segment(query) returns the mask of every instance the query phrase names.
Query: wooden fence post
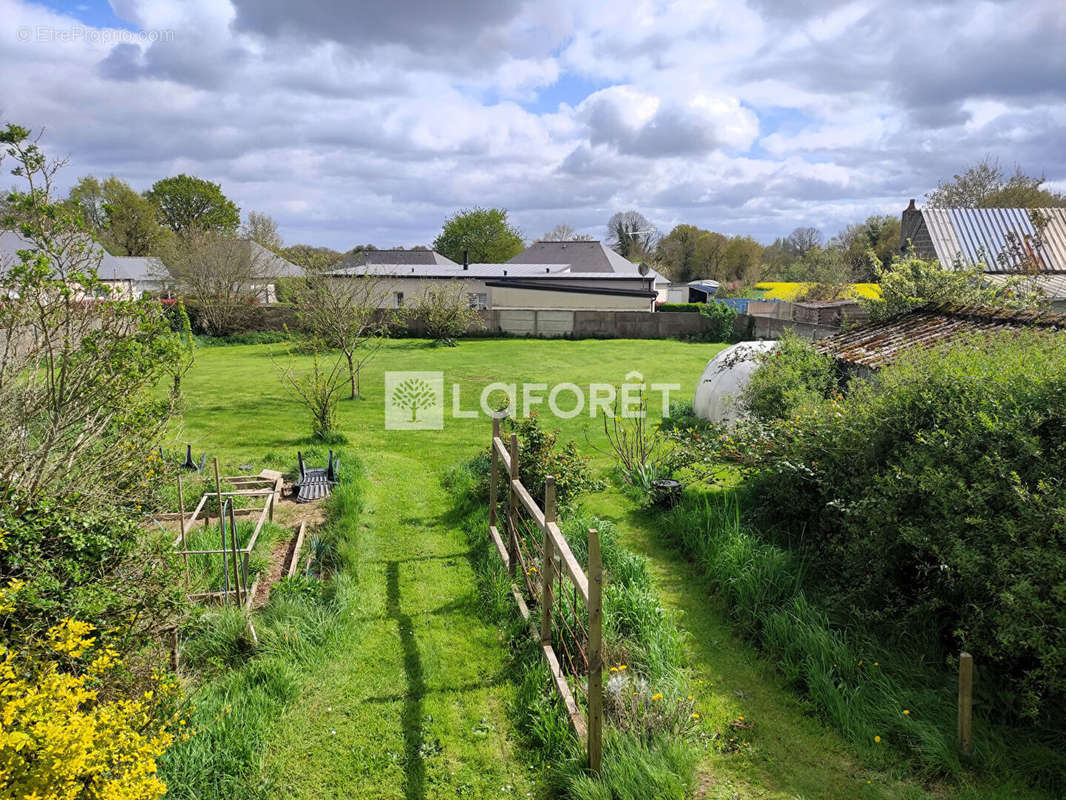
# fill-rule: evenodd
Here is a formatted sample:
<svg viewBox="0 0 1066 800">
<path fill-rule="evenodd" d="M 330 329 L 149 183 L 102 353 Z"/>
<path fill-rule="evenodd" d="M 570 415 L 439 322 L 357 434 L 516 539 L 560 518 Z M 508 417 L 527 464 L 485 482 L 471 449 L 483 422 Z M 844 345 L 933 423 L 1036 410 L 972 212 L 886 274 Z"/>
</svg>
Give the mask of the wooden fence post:
<svg viewBox="0 0 1066 800">
<path fill-rule="evenodd" d="M 214 472 L 216 487 L 216 499 L 219 511 L 219 517 L 221 538 L 222 560 L 225 590 L 224 599 L 224 605 L 228 605 L 230 599 L 228 547 L 224 520 L 222 512 L 223 502 L 221 493 L 219 471 L 217 457 L 213 459 Z M 209 514 L 205 514 L 205 524 Z"/>
<path fill-rule="evenodd" d="M 958 737 L 960 750 L 966 755 L 971 755 L 973 750 L 972 731 L 972 696 L 973 674 L 973 660 L 971 654 L 962 651 L 959 658 L 958 728 Z"/>
<path fill-rule="evenodd" d="M 497 495 L 498 473 L 498 454 L 496 445 L 496 441 L 500 433 L 500 425 L 499 418 L 494 416 L 492 423 L 492 439 L 490 445 L 490 458 L 491 466 L 489 496 L 489 525 L 494 527 L 497 523 Z"/>
<path fill-rule="evenodd" d="M 517 554 L 519 549 L 517 542 L 518 508 L 518 500 L 510 482 L 519 479 L 519 458 L 517 434 L 512 433 L 509 441 L 510 471 L 508 492 L 509 500 L 509 533 L 507 541 L 507 545 L 509 560 L 509 571 L 513 578 L 516 573 L 517 565 L 519 560 Z"/>
<path fill-rule="evenodd" d="M 188 556 L 185 552 L 187 548 L 184 511 L 183 487 L 180 473 L 177 477 L 178 498 L 179 502 L 180 535 L 181 545 L 183 553 L 184 571 L 187 593 L 190 587 L 190 578 L 188 560 Z"/>
<path fill-rule="evenodd" d="M 588 644 L 588 753 L 590 769 L 598 775 L 602 762 L 602 722 L 603 718 L 602 703 L 603 699 L 602 688 L 602 589 L 603 579 L 600 543 L 597 529 L 589 529 L 588 534 L 588 567 L 589 571 L 588 604 L 589 633 Z"/>
<path fill-rule="evenodd" d="M 555 489 L 553 476 L 548 475 L 545 479 L 544 524 L 542 532 L 543 546 L 543 554 L 541 570 L 542 585 L 541 592 L 541 614 L 540 633 L 542 645 L 552 646 L 552 616 L 553 594 L 552 586 L 554 567 L 554 556 L 552 540 L 548 526 L 555 521 Z"/>
</svg>

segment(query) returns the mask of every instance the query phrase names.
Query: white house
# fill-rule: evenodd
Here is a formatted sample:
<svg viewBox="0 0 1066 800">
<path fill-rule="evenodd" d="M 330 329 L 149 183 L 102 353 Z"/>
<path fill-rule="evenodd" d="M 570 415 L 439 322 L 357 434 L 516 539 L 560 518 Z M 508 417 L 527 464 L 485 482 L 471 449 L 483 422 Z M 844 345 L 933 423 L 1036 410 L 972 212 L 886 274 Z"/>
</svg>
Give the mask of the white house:
<svg viewBox="0 0 1066 800">
<path fill-rule="evenodd" d="M 508 263 L 457 263 L 433 251 L 365 251 L 348 257 L 331 273 L 340 277 L 373 275 L 385 281 L 385 306 L 396 307 L 408 304 L 443 280 L 461 280 L 473 308 L 483 309 L 619 310 L 632 311 L 651 311 L 658 296 L 656 287 L 657 273 L 651 270 L 644 271 L 595 242 L 538 242 Z M 534 260 L 530 251 L 544 254 L 545 261 Z M 563 247 L 544 247 L 540 245 L 567 245 Z"/>
</svg>

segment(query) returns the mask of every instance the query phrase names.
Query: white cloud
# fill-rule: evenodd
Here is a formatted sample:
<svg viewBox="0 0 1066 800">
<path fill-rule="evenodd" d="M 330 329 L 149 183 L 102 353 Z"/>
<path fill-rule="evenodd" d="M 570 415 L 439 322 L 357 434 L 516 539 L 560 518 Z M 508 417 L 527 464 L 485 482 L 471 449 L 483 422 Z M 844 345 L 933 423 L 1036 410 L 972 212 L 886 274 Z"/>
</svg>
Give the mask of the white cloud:
<svg viewBox="0 0 1066 800">
<path fill-rule="evenodd" d="M 454 208 L 475 204 L 505 206 L 531 236 L 561 221 L 591 232 L 621 207 L 639 207 L 660 224 L 685 221 L 728 232 L 771 238 L 806 223 L 826 230 L 873 212 L 891 211 L 988 153 L 1066 185 L 1066 158 L 1058 135 L 1066 124 L 1066 26 L 1059 0 L 963 3 L 952 0 L 901 0 L 889 13 L 867 0 L 708 2 L 704 0 L 497 0 L 380 3 L 307 0 L 295 7 L 283 0 L 113 0 L 115 13 L 145 31 L 174 30 L 171 42 L 37 41 L 37 29 L 72 30 L 79 20 L 24 0 L 0 0 L 9 35 L 0 37 L 4 119 L 47 130 L 44 142 L 52 153 L 70 157 L 69 182 L 86 173 L 121 175 L 142 190 L 159 178 L 182 170 L 216 180 L 245 209 L 275 214 L 287 238 L 342 247 L 372 241 L 379 245 L 427 243 Z M 36 32 L 28 42 L 11 33 L 24 27 Z"/>
</svg>

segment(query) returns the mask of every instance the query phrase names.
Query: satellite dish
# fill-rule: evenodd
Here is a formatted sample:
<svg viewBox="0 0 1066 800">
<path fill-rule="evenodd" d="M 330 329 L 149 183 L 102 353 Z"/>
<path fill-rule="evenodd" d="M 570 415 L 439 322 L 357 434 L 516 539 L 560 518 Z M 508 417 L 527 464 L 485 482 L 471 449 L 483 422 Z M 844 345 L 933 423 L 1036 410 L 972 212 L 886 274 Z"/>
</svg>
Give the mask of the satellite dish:
<svg viewBox="0 0 1066 800">
<path fill-rule="evenodd" d="M 650 270 L 649 266 L 645 262 L 641 261 L 638 266 L 638 271 L 641 276 L 647 276 Z"/>
</svg>

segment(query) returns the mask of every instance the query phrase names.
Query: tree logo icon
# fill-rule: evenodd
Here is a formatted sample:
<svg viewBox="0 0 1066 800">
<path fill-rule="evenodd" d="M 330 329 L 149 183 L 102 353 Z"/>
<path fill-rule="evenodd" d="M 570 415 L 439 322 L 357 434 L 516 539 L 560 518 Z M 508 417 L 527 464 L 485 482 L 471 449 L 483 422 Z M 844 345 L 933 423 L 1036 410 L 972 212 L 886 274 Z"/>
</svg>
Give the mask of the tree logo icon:
<svg viewBox="0 0 1066 800">
<path fill-rule="evenodd" d="M 386 375 L 386 429 L 396 430 L 443 429 L 443 372 L 410 372 L 388 371 Z"/>
</svg>

